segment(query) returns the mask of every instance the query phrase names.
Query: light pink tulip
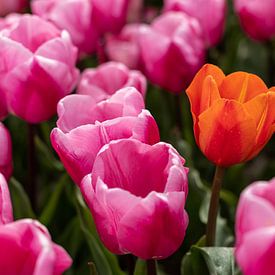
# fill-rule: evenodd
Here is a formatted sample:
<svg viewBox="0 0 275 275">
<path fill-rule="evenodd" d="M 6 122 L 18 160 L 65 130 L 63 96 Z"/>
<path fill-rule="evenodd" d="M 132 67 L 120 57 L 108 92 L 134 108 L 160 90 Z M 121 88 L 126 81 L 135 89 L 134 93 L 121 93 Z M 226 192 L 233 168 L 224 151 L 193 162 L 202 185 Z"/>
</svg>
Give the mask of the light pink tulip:
<svg viewBox="0 0 275 275">
<path fill-rule="evenodd" d="M 241 22 L 243 28 L 248 35 L 252 38 L 256 40 L 266 40 L 270 39 L 275 36 L 275 18 L 274 14 L 275 8 L 275 0 L 267 0 L 263 1 L 259 0 L 252 0 L 248 1 L 242 0 L 234 0 L 234 4 L 235 10 L 238 15 Z"/>
<path fill-rule="evenodd" d="M 152 146 L 133 139 L 126 139 L 113 141 L 103 147 L 96 157 L 92 173 L 84 178 L 81 183 L 81 191 L 92 212 L 99 235 L 107 248 L 114 253 L 119 254 L 131 253 L 143 259 L 153 258 L 158 259 L 166 258 L 176 251 L 183 241 L 188 221 L 188 216 L 184 209 L 185 202 L 188 190 L 187 181 L 187 169 L 183 165 L 184 161 L 170 145 L 163 143 L 158 143 Z"/>
<path fill-rule="evenodd" d="M 0 172 L 0 228 L 1 226 L 1 225 L 12 222 L 13 220 L 12 206 L 11 204 L 10 195 L 8 187 L 6 180 L 2 174 Z"/>
<path fill-rule="evenodd" d="M 13 168 L 12 161 L 12 146 L 11 137 L 9 132 L 4 126 L 0 121 L 0 124 L 0 169 L 0 173 L 4 175 L 4 177 L 8 180 L 10 177 L 12 173 Z"/>
<path fill-rule="evenodd" d="M 214 46 L 219 43 L 223 34 L 225 23 L 226 7 L 226 0 L 186 0 L 165 0 L 164 11 L 179 11 L 183 12 L 192 17 L 196 18 L 199 22 L 203 31 L 203 37 L 207 46 Z"/>
<path fill-rule="evenodd" d="M 68 96 L 61 100 L 58 104 L 58 114 L 59 118 L 57 122 L 57 127 L 64 132 L 68 132 L 73 129 L 79 126 L 87 124 L 95 124 L 96 121 L 101 122 L 119 117 L 126 116 L 138 116 L 144 107 L 144 101 L 142 96 L 136 89 L 132 87 L 128 87 L 120 90 L 115 93 L 109 98 L 98 103 L 92 96 L 86 95 L 72 95 Z"/>
<path fill-rule="evenodd" d="M 0 16 L 4 16 L 10 13 L 15 12 L 19 12 L 23 10 L 23 9 L 27 7 L 27 0 L 0 0 Z"/>
<path fill-rule="evenodd" d="M 173 93 L 179 93 L 185 89 L 190 83 L 194 75 L 202 65 L 204 61 L 205 52 L 204 43 L 201 36 L 201 30 L 197 20 L 180 12 L 167 12 L 154 20 L 151 26 L 143 29 L 142 33 L 139 36 L 139 41 L 142 60 L 144 64 L 144 73 L 153 83 Z"/>
<path fill-rule="evenodd" d="M 67 30 L 70 34 L 73 42 L 79 49 L 81 53 L 91 54 L 91 53 L 95 52 L 97 46 L 98 34 L 96 28 L 92 22 L 92 1 L 84 0 L 61 0 L 33 0 L 32 3 L 32 9 L 33 13 L 38 15 L 52 22 L 61 29 Z"/>
<path fill-rule="evenodd" d="M 102 122 L 103 123 L 97 122 L 93 124 L 84 125 L 76 128 L 67 133 L 62 132 L 59 128 L 54 128 L 51 134 L 51 141 L 54 148 L 58 154 L 67 171 L 73 179 L 75 183 L 79 185 L 83 177 L 92 172 L 93 164 L 97 154 L 101 148 L 112 140 L 115 140 L 123 138 L 132 138 L 137 139 L 145 143 L 152 144 L 158 143 L 160 139 L 157 125 L 154 119 L 148 111 L 144 110 L 136 117 L 130 116 L 120 117 Z"/>
<path fill-rule="evenodd" d="M 138 41 L 139 34 L 146 25 L 144 24 L 127 24 L 118 35 L 110 35 L 106 37 L 106 53 L 109 59 L 115 61 L 120 62 L 124 64 L 131 69 L 141 69 L 141 64 L 140 59 L 141 59 L 139 46 Z"/>
<path fill-rule="evenodd" d="M 77 54 L 77 50 L 72 44 L 68 33 L 65 31 L 60 32 L 55 26 L 33 15 L 22 15 L 7 28 L 1 30 L 0 43 L 1 50 L 0 55 L 2 65 L 0 70 L 1 80 L 1 88 L 6 94 L 8 106 L 10 111 L 30 123 L 38 123 L 48 119 L 56 113 L 56 105 L 59 100 L 71 92 L 75 85 L 78 77 L 78 71 L 75 66 Z"/>
<path fill-rule="evenodd" d="M 275 178 L 269 182 L 257 182 L 251 185 L 244 190 L 241 195 L 237 210 L 236 221 L 236 259 L 244 275 L 273 275 L 275 267 L 274 259 L 275 255 Z"/>
<path fill-rule="evenodd" d="M 108 98 L 114 94 L 118 90 L 125 87 L 135 87 L 144 97 L 146 92 L 146 78 L 138 71 L 132 71 L 127 68 L 124 64 L 115 62 L 109 62 L 104 64 L 94 69 L 86 69 L 83 73 L 79 83 L 77 93 L 80 94 L 84 94 L 92 96 L 97 103 Z"/>
</svg>

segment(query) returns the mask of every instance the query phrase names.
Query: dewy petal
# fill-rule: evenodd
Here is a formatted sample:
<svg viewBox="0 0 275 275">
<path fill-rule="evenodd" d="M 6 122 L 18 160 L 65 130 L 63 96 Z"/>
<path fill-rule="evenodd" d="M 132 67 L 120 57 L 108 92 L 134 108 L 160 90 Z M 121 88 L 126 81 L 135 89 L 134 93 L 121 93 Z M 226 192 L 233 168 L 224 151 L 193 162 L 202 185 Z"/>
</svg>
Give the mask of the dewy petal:
<svg viewBox="0 0 275 275">
<path fill-rule="evenodd" d="M 13 221 L 12 205 L 11 202 L 10 195 L 7 183 L 5 179 L 1 173 L 0 174 L 0 226 L 3 224 L 9 223 Z"/>
<path fill-rule="evenodd" d="M 253 98 L 262 93 L 266 93 L 268 89 L 264 82 L 258 76 L 244 72 L 236 72 L 226 76 L 219 88 L 220 92 L 222 98 L 231 99 L 237 100 L 238 102 L 243 103 L 248 101 Z"/>
<path fill-rule="evenodd" d="M 200 135 L 198 140 L 200 148 L 207 158 L 217 165 L 224 166 L 229 166 L 244 161 L 255 144 L 256 134 L 256 126 L 255 122 L 241 104 L 236 101 L 220 99 L 211 107 L 199 116 L 198 121 L 199 131 Z"/>
<path fill-rule="evenodd" d="M 159 259 L 168 257 L 178 249 L 184 238 L 186 228 L 188 224 L 188 217 L 184 209 L 185 199 L 185 192 L 174 192 L 163 194 L 152 192 L 129 210 L 127 212 L 118 223 L 118 241 L 122 248 L 138 257 L 145 259 Z"/>
</svg>

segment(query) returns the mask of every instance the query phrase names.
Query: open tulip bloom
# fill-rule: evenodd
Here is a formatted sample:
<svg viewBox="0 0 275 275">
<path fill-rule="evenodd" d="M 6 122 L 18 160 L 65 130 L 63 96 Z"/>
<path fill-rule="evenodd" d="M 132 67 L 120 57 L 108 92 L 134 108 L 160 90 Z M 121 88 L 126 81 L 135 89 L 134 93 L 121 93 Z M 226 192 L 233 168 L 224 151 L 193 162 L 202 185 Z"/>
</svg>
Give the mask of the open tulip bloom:
<svg viewBox="0 0 275 275">
<path fill-rule="evenodd" d="M 124 254 L 131 253 L 143 259 L 160 259 L 168 257 L 178 249 L 184 238 L 186 228 L 188 224 L 188 217 L 184 207 L 188 190 L 187 179 L 188 169 L 183 166 L 184 161 L 171 145 L 164 143 L 158 143 L 154 145 L 148 145 L 133 139 L 121 139 L 123 140 L 112 141 L 101 149 L 95 160 L 92 173 L 84 178 L 80 185 L 82 193 L 92 213 L 101 239 L 108 249 L 117 254 Z"/>
<path fill-rule="evenodd" d="M 250 160 L 260 152 L 269 140 L 274 132 L 275 128 L 275 88 L 268 89 L 263 81 L 255 75 L 243 72 L 238 72 L 225 76 L 223 72 L 217 67 L 206 63 L 197 74 L 187 90 L 187 94 L 190 100 L 194 126 L 194 132 L 196 141 L 201 150 L 208 159 L 217 165 L 225 167 Z"/>
</svg>

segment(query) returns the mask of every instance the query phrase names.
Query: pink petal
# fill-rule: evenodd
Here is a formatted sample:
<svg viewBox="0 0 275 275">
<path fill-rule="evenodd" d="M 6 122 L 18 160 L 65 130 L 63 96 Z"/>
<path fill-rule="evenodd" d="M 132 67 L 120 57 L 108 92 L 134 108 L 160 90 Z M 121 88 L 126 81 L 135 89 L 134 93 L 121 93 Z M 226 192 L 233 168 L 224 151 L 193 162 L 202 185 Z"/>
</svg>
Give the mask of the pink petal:
<svg viewBox="0 0 275 275">
<path fill-rule="evenodd" d="M 2 223 L 3 224 L 9 223 L 13 221 L 13 217 L 12 206 L 11 202 L 10 195 L 7 183 L 4 177 L 3 177 L 1 173 L 0 174 L 0 227 Z"/>
</svg>

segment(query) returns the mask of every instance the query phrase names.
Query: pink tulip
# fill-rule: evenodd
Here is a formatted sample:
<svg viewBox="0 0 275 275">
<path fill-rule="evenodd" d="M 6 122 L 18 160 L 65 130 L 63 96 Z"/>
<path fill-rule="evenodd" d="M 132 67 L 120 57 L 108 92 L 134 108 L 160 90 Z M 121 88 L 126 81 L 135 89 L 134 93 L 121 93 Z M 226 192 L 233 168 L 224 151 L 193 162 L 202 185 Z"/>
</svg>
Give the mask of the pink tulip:
<svg viewBox="0 0 275 275">
<path fill-rule="evenodd" d="M 275 36 L 275 18 L 274 16 L 275 0 L 264 0 L 266 1 L 254 0 L 249 1 L 241 0 L 234 0 L 234 4 L 235 10 L 238 15 L 241 22 L 243 28 L 248 35 L 252 38 L 256 40 L 266 40 L 270 39 Z"/>
<path fill-rule="evenodd" d="M 274 259 L 275 255 L 275 178 L 269 182 L 256 182 L 245 189 L 241 195 L 237 210 L 236 221 L 236 259 L 244 275 L 273 275 L 275 267 Z"/>
<path fill-rule="evenodd" d="M 10 195 L 8 187 L 6 180 L 2 174 L 0 172 L 0 227 L 2 225 L 13 221 L 12 205 L 11 204 Z"/>
<path fill-rule="evenodd" d="M 27 7 L 27 0 L 0 0 L 0 16 L 4 16 L 10 13 L 15 12 L 19 12 L 23 10 L 23 9 Z"/>
<path fill-rule="evenodd" d="M 78 71 L 75 66 L 77 51 L 71 42 L 68 33 L 64 31 L 60 32 L 55 26 L 33 15 L 23 15 L 16 20 L 7 28 L 1 30 L 0 43 L 1 50 L 0 55 L 3 65 L 0 70 L 1 80 L 1 89 L 5 92 L 9 109 L 11 112 L 30 123 L 38 123 L 48 119 L 56 113 L 56 106 L 58 101 L 63 97 L 71 92 L 75 85 L 78 77 Z"/>
<path fill-rule="evenodd" d="M 115 140 L 123 138 L 132 138 L 137 139 L 145 143 L 152 144 L 158 143 L 160 139 L 157 125 L 154 119 L 147 110 L 143 110 L 137 117 L 131 116 L 120 117 L 102 122 L 103 123 L 97 122 L 93 124 L 84 125 L 76 128 L 67 133 L 62 132 L 59 128 L 54 128 L 51 134 L 51 141 L 54 148 L 58 154 L 67 171 L 73 179 L 75 183 L 79 185 L 83 177 L 92 172 L 93 165 L 97 154 L 101 148 L 112 140 Z"/>
<path fill-rule="evenodd" d="M 98 102 L 91 96 L 87 95 L 71 95 L 66 97 L 59 102 L 58 107 L 58 114 L 59 118 L 57 122 L 57 127 L 64 132 L 68 132 L 73 129 L 79 126 L 87 124 L 95 124 L 96 121 L 101 122 L 112 119 L 124 116 L 138 116 L 144 107 L 144 101 L 142 96 L 136 89 L 132 87 L 128 87 L 120 90 L 115 93 L 108 99 Z"/>
<path fill-rule="evenodd" d="M 115 61 L 125 64 L 128 68 L 133 69 L 141 69 L 140 55 L 140 51 L 138 43 L 138 39 L 139 35 L 142 30 L 147 25 L 143 24 L 127 24 L 118 35 L 110 35 L 106 37 L 106 53 L 109 59 Z"/>
<path fill-rule="evenodd" d="M 109 250 L 117 254 L 124 254 L 131 253 L 143 259 L 160 259 L 168 257 L 178 249 L 184 238 L 186 228 L 188 224 L 188 217 L 184 207 L 188 189 L 187 182 L 187 169 L 183 165 L 184 161 L 170 144 L 158 143 L 152 146 L 133 139 L 125 139 L 123 140 L 113 141 L 103 147 L 97 155 L 92 172 L 83 179 L 80 186 L 85 199 L 92 212 L 97 229 L 102 241 Z"/>
<path fill-rule="evenodd" d="M 111 96 L 118 90 L 125 87 L 135 87 L 144 97 L 146 92 L 146 80 L 144 76 L 138 71 L 130 71 L 126 66 L 121 63 L 112 62 L 108 62 L 103 64 L 95 69 L 87 69 L 83 72 L 78 88 L 78 94 L 83 94 L 92 96 L 95 100 L 97 102 L 108 99 Z"/>
<path fill-rule="evenodd" d="M 141 56 L 144 63 L 144 71 L 146 76 L 155 84 L 174 93 L 179 93 L 185 89 L 190 83 L 194 75 L 203 64 L 205 52 L 204 43 L 201 36 L 201 30 L 197 20 L 179 12 L 170 12 L 162 15 L 153 21 L 151 27 L 143 28 L 142 32 L 139 36 L 139 42 L 141 50 Z"/>
<path fill-rule="evenodd" d="M 223 34 L 225 24 L 226 6 L 226 0 L 186 0 L 165 0 L 164 11 L 179 11 L 183 12 L 188 15 L 197 19 L 201 26 L 203 32 L 203 36 L 205 43 L 208 47 L 217 45 L 220 40 Z"/>
<path fill-rule="evenodd" d="M 91 54 L 96 51 L 98 35 L 96 28 L 92 22 L 92 1 L 82 0 L 39 0 L 33 0 L 32 3 L 32 9 L 33 13 L 39 15 L 39 16 L 52 22 L 61 29 L 65 29 L 70 33 L 73 43 L 77 46 L 81 53 Z"/>
<path fill-rule="evenodd" d="M 0 122 L 0 169 L 0 173 L 4 175 L 4 177 L 8 180 L 10 177 L 12 173 L 13 168 L 12 161 L 12 146 L 11 137 L 8 130 L 4 127 L 4 125 Z"/>
<path fill-rule="evenodd" d="M 142 18 L 143 9 L 144 1 L 145 0 L 129 0 L 128 11 L 127 21 L 130 23 L 139 22 L 141 22 Z"/>
</svg>

